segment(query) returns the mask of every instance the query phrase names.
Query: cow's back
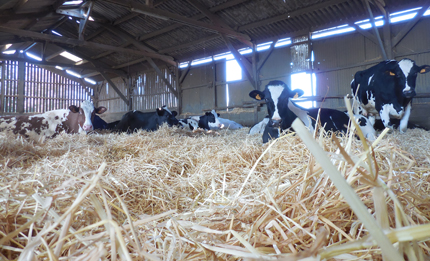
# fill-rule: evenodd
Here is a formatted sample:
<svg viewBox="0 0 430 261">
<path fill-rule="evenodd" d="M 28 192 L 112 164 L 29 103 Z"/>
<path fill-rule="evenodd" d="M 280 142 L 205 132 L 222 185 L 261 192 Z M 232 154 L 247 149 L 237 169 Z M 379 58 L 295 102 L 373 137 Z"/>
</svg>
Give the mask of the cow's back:
<svg viewBox="0 0 430 261">
<path fill-rule="evenodd" d="M 118 124 L 116 125 L 115 130 L 118 130 L 124 132 L 132 132 L 139 129 L 145 130 L 154 131 L 157 129 L 157 123 L 155 118 L 156 116 L 156 112 L 146 112 L 146 113 L 138 111 L 130 111 L 124 115 Z"/>
<path fill-rule="evenodd" d="M 41 114 L 29 116 L 24 115 L 22 116 L 8 116 L 0 118 L 0 131 L 10 131 L 15 134 L 23 135 L 24 137 L 33 139 L 34 140 L 39 140 L 43 137 L 55 137 L 59 133 L 63 131 L 67 133 L 77 133 L 77 130 L 69 128 L 67 125 L 63 124 L 69 114 L 69 110 L 64 109 L 60 110 L 51 111 Z"/>
</svg>

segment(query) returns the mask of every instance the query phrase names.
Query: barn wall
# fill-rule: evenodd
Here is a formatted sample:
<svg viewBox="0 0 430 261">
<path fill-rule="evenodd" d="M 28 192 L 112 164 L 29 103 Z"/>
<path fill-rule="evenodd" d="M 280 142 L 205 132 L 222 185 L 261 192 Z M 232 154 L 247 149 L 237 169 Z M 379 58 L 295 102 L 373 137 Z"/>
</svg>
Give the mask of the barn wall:
<svg viewBox="0 0 430 261">
<path fill-rule="evenodd" d="M 1 63 L 0 100 L 0 115 L 25 114 L 41 113 L 52 110 L 61 109 L 65 109 L 72 105 L 80 106 L 80 103 L 85 100 L 91 100 L 92 90 L 87 89 L 77 82 L 65 77 L 30 63 L 13 61 L 4 61 Z"/>
</svg>

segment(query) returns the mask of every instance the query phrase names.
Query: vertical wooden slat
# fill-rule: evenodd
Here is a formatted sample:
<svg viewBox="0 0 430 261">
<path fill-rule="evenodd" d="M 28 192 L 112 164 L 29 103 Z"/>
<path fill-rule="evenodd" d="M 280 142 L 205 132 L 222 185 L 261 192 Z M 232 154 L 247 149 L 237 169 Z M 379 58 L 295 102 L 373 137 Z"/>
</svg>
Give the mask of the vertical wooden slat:
<svg viewBox="0 0 430 261">
<path fill-rule="evenodd" d="M 0 104 L 0 113 L 4 113 L 5 101 L 5 89 L 6 91 L 5 85 L 6 81 L 5 80 L 6 76 L 5 72 L 6 66 L 6 61 L 3 61 L 1 67 L 1 81 Z"/>
</svg>

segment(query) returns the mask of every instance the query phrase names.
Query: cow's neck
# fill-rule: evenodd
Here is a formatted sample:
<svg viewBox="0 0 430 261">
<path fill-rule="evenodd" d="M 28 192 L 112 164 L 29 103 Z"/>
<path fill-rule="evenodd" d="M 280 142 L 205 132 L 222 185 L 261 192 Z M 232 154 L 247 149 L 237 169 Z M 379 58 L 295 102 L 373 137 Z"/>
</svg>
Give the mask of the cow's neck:
<svg viewBox="0 0 430 261">
<path fill-rule="evenodd" d="M 83 130 L 79 124 L 78 123 L 79 113 L 74 113 L 70 111 L 69 111 L 65 121 L 63 121 L 62 125 L 62 129 L 66 131 L 68 133 L 79 133 L 83 131 Z"/>
</svg>

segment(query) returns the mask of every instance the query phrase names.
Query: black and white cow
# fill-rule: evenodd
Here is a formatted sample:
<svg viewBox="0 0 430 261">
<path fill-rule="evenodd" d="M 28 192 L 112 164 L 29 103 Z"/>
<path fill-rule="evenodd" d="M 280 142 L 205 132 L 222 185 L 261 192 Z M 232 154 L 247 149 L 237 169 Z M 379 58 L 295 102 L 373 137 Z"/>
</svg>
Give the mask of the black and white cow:
<svg viewBox="0 0 430 261">
<path fill-rule="evenodd" d="M 115 127 L 119 122 L 120 121 L 116 121 L 114 122 L 108 123 L 102 119 L 102 118 L 95 114 L 93 122 L 94 130 L 113 130 Z"/>
<path fill-rule="evenodd" d="M 177 112 L 168 110 L 167 106 L 163 106 L 162 108 L 157 108 L 155 112 L 148 112 L 146 113 L 138 111 L 131 111 L 125 114 L 120 121 L 115 127 L 114 130 L 122 132 L 126 132 L 130 133 L 140 129 L 150 131 L 156 131 L 163 123 L 167 123 L 169 126 L 178 125 L 179 123 L 176 118 Z"/>
<path fill-rule="evenodd" d="M 268 124 L 270 117 L 269 119 L 269 115 L 267 115 L 263 120 L 258 123 L 257 123 L 251 127 L 248 133 L 249 135 L 258 134 L 263 134 L 267 124 Z"/>
<path fill-rule="evenodd" d="M 263 134 L 263 143 L 267 142 L 270 138 L 277 138 L 280 132 L 276 129 L 285 130 L 290 128 L 292 123 L 296 118 L 300 118 L 305 125 L 312 131 L 314 130 L 317 117 L 320 112 L 319 119 L 323 127 L 327 130 L 346 132 L 349 121 L 349 117 L 343 112 L 333 109 L 321 108 L 305 109 L 295 104 L 290 98 L 292 98 L 303 95 L 303 91 L 298 89 L 292 91 L 283 81 L 272 81 L 266 86 L 264 91 L 255 90 L 250 92 L 249 96 L 257 100 L 265 100 L 268 111 L 269 119 Z"/>
<path fill-rule="evenodd" d="M 101 114 L 108 110 L 103 106 L 96 108 L 94 106 L 90 101 L 83 101 L 80 107 L 73 105 L 69 106 L 69 109 L 63 109 L 48 111 L 42 114 L 38 114 L 29 116 L 6 116 L 0 118 L 0 131 L 10 131 L 15 134 L 23 135 L 24 137 L 39 141 L 41 141 L 45 138 L 54 137 L 61 132 L 73 134 L 76 133 L 86 133 L 94 129 L 92 122 L 96 113 Z"/>
<path fill-rule="evenodd" d="M 191 119 L 197 120 L 199 128 L 201 128 L 205 130 L 209 130 L 211 129 L 209 125 L 211 123 L 215 124 L 215 126 L 221 127 L 221 125 L 217 119 L 219 115 L 219 114 L 216 113 L 215 110 L 210 111 L 212 112 L 206 112 L 205 115 L 201 116 L 192 116 Z"/>
<path fill-rule="evenodd" d="M 179 124 L 184 128 L 188 128 L 192 130 L 195 130 L 199 128 L 198 120 L 197 122 L 196 120 L 189 118 L 185 119 L 181 119 L 179 120 Z"/>
<path fill-rule="evenodd" d="M 219 117 L 220 115 L 213 110 L 212 109 L 212 113 L 215 115 L 216 119 L 215 123 L 209 123 L 209 127 L 213 130 L 227 129 L 234 130 L 243 128 L 244 127 L 240 124 L 234 121 L 224 118 Z"/>
<path fill-rule="evenodd" d="M 390 120 L 390 117 L 400 119 L 399 129 L 402 133 L 406 131 L 411 111 L 412 99 L 416 94 L 415 90 L 417 74 L 427 73 L 430 69 L 430 65 L 417 66 L 413 60 L 407 59 L 403 59 L 400 61 L 392 60 L 384 61 L 368 69 L 356 72 L 351 84 L 352 93 L 356 100 L 354 108 L 354 114 L 361 114 L 366 116 L 370 113 L 381 119 L 385 127 L 393 128 L 393 124 Z"/>
</svg>

